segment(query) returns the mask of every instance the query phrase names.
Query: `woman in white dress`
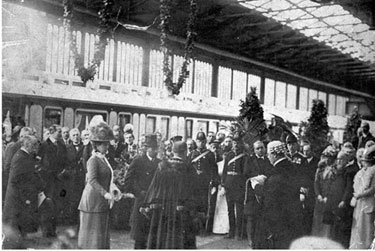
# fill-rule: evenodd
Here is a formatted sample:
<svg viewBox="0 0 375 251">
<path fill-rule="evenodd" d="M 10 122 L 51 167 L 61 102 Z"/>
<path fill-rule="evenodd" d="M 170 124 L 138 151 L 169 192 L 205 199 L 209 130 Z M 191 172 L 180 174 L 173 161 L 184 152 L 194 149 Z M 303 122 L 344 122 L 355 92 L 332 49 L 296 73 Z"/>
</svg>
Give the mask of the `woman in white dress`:
<svg viewBox="0 0 375 251">
<path fill-rule="evenodd" d="M 218 189 L 214 219 L 213 226 L 213 233 L 218 234 L 225 234 L 229 233 L 229 223 L 228 210 L 225 193 L 224 194 L 224 189 L 219 185 Z M 224 164 L 224 160 L 221 161 L 217 163 L 219 175 L 222 176 Z"/>
</svg>

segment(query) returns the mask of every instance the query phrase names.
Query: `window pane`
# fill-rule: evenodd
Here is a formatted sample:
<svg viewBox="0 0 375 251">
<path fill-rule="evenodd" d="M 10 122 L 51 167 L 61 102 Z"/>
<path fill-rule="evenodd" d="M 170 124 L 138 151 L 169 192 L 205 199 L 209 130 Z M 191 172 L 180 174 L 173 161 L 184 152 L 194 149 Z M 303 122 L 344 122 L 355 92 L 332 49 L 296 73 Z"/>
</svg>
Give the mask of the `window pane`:
<svg viewBox="0 0 375 251">
<path fill-rule="evenodd" d="M 198 130 L 204 132 L 206 135 L 207 137 L 208 131 L 209 123 L 208 121 L 204 121 L 198 120 Z"/>
<path fill-rule="evenodd" d="M 286 84 L 283 82 L 278 82 L 277 80 L 276 85 L 275 105 L 278 107 L 282 107 L 282 108 L 286 107 L 286 100 L 285 102 L 286 96 Z"/>
<path fill-rule="evenodd" d="M 191 120 L 186 120 L 186 138 L 191 138 L 193 137 L 192 132 L 193 134 L 193 121 Z"/>
<path fill-rule="evenodd" d="M 300 91 L 299 104 L 299 109 L 303 111 L 309 110 L 308 109 L 308 89 L 306 88 L 300 87 Z"/>
<path fill-rule="evenodd" d="M 335 115 L 336 113 L 336 96 L 332 94 L 329 94 L 328 109 L 329 116 L 330 115 Z"/>
<path fill-rule="evenodd" d="M 317 91 L 312 89 L 309 89 L 309 99 L 308 106 L 308 110 L 311 110 L 313 104 L 313 100 L 316 99 L 317 99 Z"/>
<path fill-rule="evenodd" d="M 318 94 L 318 99 L 322 100 L 326 106 L 327 100 L 326 101 L 327 98 L 327 94 L 324 92 L 319 91 Z"/>
<path fill-rule="evenodd" d="M 234 70 L 233 73 L 233 95 L 232 99 L 234 100 L 238 100 L 239 101 L 240 99 L 245 100 L 246 96 L 246 85 L 247 75 L 245 72 Z"/>
<path fill-rule="evenodd" d="M 149 86 L 152 87 L 160 89 L 164 88 L 163 87 L 163 70 L 162 72 L 163 64 L 163 55 L 161 51 L 157 50 L 151 50 L 150 52 L 150 56 L 149 75 Z"/>
<path fill-rule="evenodd" d="M 296 109 L 296 101 L 297 87 L 295 85 L 289 84 L 287 86 L 287 108 L 294 109 Z"/>
<path fill-rule="evenodd" d="M 155 132 L 156 128 L 156 117 L 147 117 L 146 132 L 146 134 L 153 134 Z"/>
<path fill-rule="evenodd" d="M 341 96 L 337 96 L 337 104 L 336 108 L 337 106 L 336 113 L 338 115 L 343 116 L 345 115 L 346 99 L 345 97 Z"/>
<path fill-rule="evenodd" d="M 169 138 L 169 118 L 163 117 L 161 119 L 161 130 L 162 138 Z"/>
<path fill-rule="evenodd" d="M 44 126 L 45 128 L 49 128 L 52 124 L 62 125 L 62 110 L 57 108 L 46 108 L 45 111 L 44 122 Z"/>
<path fill-rule="evenodd" d="M 75 127 L 79 129 L 81 131 L 85 129 L 88 129 L 89 124 L 94 115 L 100 115 L 102 116 L 104 121 L 107 121 L 107 113 L 104 111 L 100 111 L 78 110 L 77 112 L 76 110 L 75 123 Z"/>
<path fill-rule="evenodd" d="M 265 100 L 264 104 L 268 106 L 274 106 L 274 102 L 275 92 L 274 94 L 275 86 L 275 81 L 271 79 L 266 78 L 265 81 Z"/>
<path fill-rule="evenodd" d="M 183 62 L 183 58 L 182 56 L 174 55 L 173 58 L 173 80 L 176 84 L 177 83 Z M 192 59 L 188 67 L 189 74 L 187 79 L 186 79 L 184 84 L 182 88 L 181 87 L 181 92 L 190 93 L 192 93 L 193 73 L 193 61 Z"/>
<path fill-rule="evenodd" d="M 248 74 L 248 88 L 247 93 L 249 93 L 251 89 L 251 87 L 256 87 L 256 92 L 258 95 L 258 99 L 261 91 L 260 89 L 261 87 L 261 77 L 251 74 Z"/>
<path fill-rule="evenodd" d="M 232 72 L 233 71 L 229 68 L 219 66 L 218 75 L 218 98 L 226 100 L 230 100 L 231 92 Z"/>
<path fill-rule="evenodd" d="M 208 63 L 201 61 L 196 60 L 195 63 L 194 87 L 194 94 L 202 95 L 203 96 L 210 97 L 211 95 L 212 81 L 212 65 Z"/>
<path fill-rule="evenodd" d="M 122 114 L 120 113 L 118 117 L 118 124 L 120 127 L 122 131 L 124 127 L 124 126 L 129 123 L 131 123 L 131 115 L 129 114 Z"/>
</svg>

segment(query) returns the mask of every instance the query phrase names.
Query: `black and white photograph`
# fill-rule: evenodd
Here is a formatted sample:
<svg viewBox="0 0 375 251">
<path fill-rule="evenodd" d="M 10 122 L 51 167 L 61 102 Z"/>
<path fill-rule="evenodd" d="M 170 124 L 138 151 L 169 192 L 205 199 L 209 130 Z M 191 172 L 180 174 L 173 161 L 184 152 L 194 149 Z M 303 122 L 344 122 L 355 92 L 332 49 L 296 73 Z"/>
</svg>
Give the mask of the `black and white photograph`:
<svg viewBox="0 0 375 251">
<path fill-rule="evenodd" d="M 2 228 L 1 249 L 300 249 L 375 249 L 375 0 L 2 0 L 1 103 L 2 121 Z"/>
</svg>

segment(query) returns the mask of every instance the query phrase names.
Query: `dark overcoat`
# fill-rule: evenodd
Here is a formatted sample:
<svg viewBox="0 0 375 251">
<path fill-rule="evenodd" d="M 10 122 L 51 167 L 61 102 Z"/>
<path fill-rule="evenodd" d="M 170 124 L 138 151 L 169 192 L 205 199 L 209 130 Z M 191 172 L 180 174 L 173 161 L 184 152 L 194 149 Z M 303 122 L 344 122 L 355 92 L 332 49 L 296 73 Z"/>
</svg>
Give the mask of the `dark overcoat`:
<svg viewBox="0 0 375 251">
<path fill-rule="evenodd" d="M 292 164 L 286 158 L 275 164 L 270 176 L 266 181 L 263 188 L 264 204 L 263 210 L 264 212 L 261 227 L 261 231 L 266 239 L 262 241 L 261 245 L 256 247 L 257 248 L 288 249 L 291 241 L 301 236 L 302 224 L 301 211 L 299 197 L 299 184 L 296 184 L 294 173 L 295 170 Z M 255 188 L 257 191 L 257 186 Z"/>
<path fill-rule="evenodd" d="M 148 236 L 147 249 L 187 249 L 196 248 L 195 237 L 195 232 L 193 226 L 193 218 L 195 211 L 195 203 L 196 175 L 188 165 L 178 158 L 171 158 L 160 163 L 145 198 L 145 206 L 152 208 L 150 214 L 150 228 Z M 177 210 L 177 206 L 182 206 L 181 210 Z"/>
<path fill-rule="evenodd" d="M 38 221 L 38 193 L 42 190 L 43 186 L 41 181 L 35 169 L 36 162 L 34 157 L 21 149 L 16 152 L 16 153 L 12 159 L 8 186 L 3 213 L 3 222 L 18 228 L 25 232 L 32 232 L 37 231 Z"/>
<path fill-rule="evenodd" d="M 132 216 L 131 217 L 131 235 L 134 240 L 141 242 L 146 242 L 149 227 L 149 223 L 145 216 L 140 213 L 139 210 L 144 204 L 144 198 L 153 178 L 159 162 L 161 161 L 157 158 L 152 161 L 148 158 L 146 154 L 136 157 L 132 162 L 126 175 L 124 189 L 126 193 L 131 193 L 135 195 L 135 199 Z"/>
</svg>

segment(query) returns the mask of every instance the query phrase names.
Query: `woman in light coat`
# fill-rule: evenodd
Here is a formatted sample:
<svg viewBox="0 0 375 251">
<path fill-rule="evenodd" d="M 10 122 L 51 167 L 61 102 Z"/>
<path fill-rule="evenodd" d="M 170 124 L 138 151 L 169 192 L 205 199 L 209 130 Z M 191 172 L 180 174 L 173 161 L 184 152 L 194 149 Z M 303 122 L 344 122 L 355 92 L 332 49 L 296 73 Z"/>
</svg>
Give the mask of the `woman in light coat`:
<svg viewBox="0 0 375 251">
<path fill-rule="evenodd" d="M 361 160 L 361 169 L 355 176 L 353 185 L 354 191 L 353 197 L 351 204 L 354 208 L 352 228 L 350 243 L 350 249 L 369 249 L 374 236 L 375 205 L 375 145 L 366 149 Z"/>
<path fill-rule="evenodd" d="M 110 209 L 115 199 L 118 199 L 113 192 L 114 186 L 112 182 L 113 171 L 108 161 L 105 156 L 109 146 L 109 141 L 113 139 L 113 132 L 105 122 L 99 122 L 99 124 L 91 128 L 91 140 L 93 147 L 93 152 L 91 157 L 87 163 L 86 185 L 84 189 L 78 209 L 80 210 L 80 225 L 78 237 L 78 247 L 82 249 L 110 249 L 109 226 L 109 215 Z"/>
</svg>

